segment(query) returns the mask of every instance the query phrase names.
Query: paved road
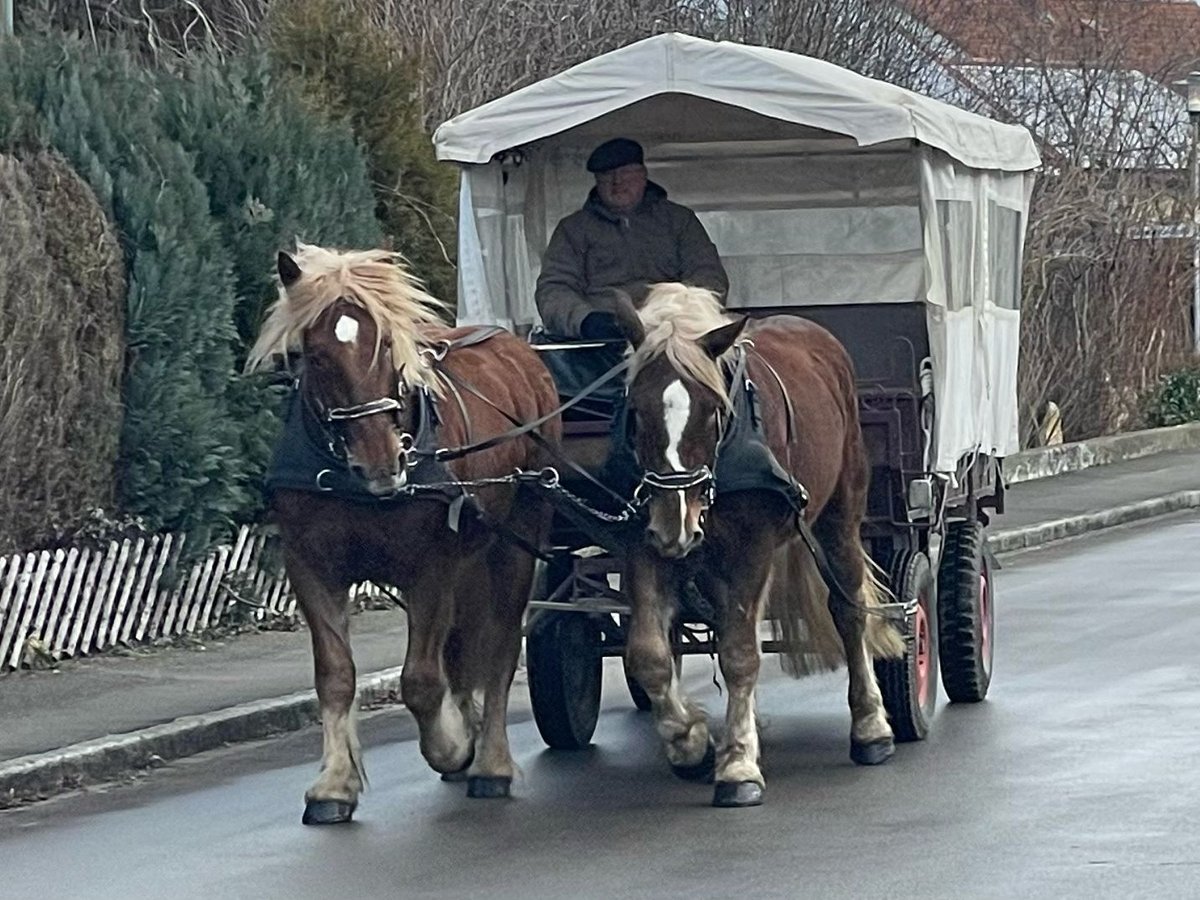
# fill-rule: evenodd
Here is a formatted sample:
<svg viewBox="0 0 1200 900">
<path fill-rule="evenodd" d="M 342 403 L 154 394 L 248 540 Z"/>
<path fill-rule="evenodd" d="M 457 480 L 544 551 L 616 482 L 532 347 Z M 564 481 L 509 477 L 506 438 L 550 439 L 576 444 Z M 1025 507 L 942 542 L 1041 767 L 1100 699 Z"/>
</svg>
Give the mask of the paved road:
<svg viewBox="0 0 1200 900">
<path fill-rule="evenodd" d="M 1195 645 L 1200 519 L 1192 515 L 1009 560 L 999 576 L 997 679 L 987 704 L 941 709 L 930 741 L 901 747 L 891 765 L 859 770 L 846 760 L 848 720 L 837 675 L 795 683 L 773 673 L 761 692 L 769 802 L 756 810 L 708 809 L 708 789 L 671 780 L 646 722 L 614 686 L 592 752 L 564 756 L 545 752 L 519 702 L 513 743 L 525 776 L 511 802 L 467 801 L 460 786 L 441 785 L 421 764 L 404 713 L 385 710 L 363 722 L 372 784 L 353 827 L 306 830 L 299 825 L 301 793 L 315 771 L 315 732 L 189 759 L 140 783 L 0 814 L 0 897 L 338 898 L 343 897 L 937 897 L 1183 897 L 1200 895 L 1200 849 L 1194 837 L 1200 802 L 1200 690 Z M 692 681 L 703 686 L 712 676 L 707 660 L 690 660 Z M 710 683 L 704 694 L 712 710 L 718 701 Z"/>
</svg>

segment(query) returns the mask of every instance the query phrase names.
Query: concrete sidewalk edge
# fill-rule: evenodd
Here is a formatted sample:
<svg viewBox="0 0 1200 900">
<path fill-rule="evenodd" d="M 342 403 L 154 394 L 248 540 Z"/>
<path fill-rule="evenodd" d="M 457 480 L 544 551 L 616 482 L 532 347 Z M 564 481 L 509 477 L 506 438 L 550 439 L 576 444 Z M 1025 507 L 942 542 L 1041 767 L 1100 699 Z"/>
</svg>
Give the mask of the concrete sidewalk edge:
<svg viewBox="0 0 1200 900">
<path fill-rule="evenodd" d="M 1022 451 L 1005 458 L 1003 465 L 1005 482 L 1010 485 L 1083 470 L 1091 467 L 1138 459 L 1161 453 L 1200 449 L 1200 422 L 1097 437 L 1070 443 Z"/>
<path fill-rule="evenodd" d="M 89 740 L 57 750 L 16 758 L 0 765 L 0 809 L 50 797 L 86 785 L 115 780 L 124 775 L 229 744 L 260 739 L 301 729 L 320 720 L 315 690 L 308 690 L 268 699 L 248 702 L 205 714 L 187 716 L 133 732 Z M 359 707 L 399 701 L 401 666 L 360 676 L 358 692 Z"/>
<path fill-rule="evenodd" d="M 1190 509 L 1200 508 L 1200 490 L 1185 490 L 1162 496 L 1094 512 L 1062 518 L 1019 528 L 999 531 L 988 536 L 989 549 L 998 554 L 1042 547 L 1077 536 Z"/>
<path fill-rule="evenodd" d="M 311 690 L 247 703 L 205 714 L 188 716 L 135 732 L 85 741 L 58 750 L 21 757 L 0 765 L 0 809 L 43 799 L 88 785 L 112 781 L 132 773 L 232 743 L 255 740 L 300 729 L 320 721 L 315 692 Z M 1082 535 L 1189 509 L 1200 508 L 1200 490 L 1187 490 L 1114 508 L 993 533 L 989 538 L 989 547 L 997 554 L 1037 548 Z M 360 706 L 399 700 L 401 667 L 394 667 L 360 677 L 358 694 Z"/>
</svg>

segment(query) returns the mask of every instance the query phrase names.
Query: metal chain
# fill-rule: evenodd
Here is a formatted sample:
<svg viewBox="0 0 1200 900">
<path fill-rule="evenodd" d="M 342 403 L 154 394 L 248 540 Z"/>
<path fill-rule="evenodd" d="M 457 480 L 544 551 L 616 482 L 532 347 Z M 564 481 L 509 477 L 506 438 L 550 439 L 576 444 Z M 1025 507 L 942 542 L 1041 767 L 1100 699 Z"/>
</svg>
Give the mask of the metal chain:
<svg viewBox="0 0 1200 900">
<path fill-rule="evenodd" d="M 466 480 L 450 480 L 420 484 L 406 485 L 399 493 L 414 494 L 424 492 L 437 492 L 449 489 L 459 489 L 468 494 L 479 487 L 531 483 L 564 496 L 583 511 L 597 519 L 612 524 L 624 524 L 639 514 L 639 506 L 626 502 L 623 511 L 617 515 L 595 508 L 585 500 L 563 486 L 558 471 L 551 466 L 536 472 L 518 470 L 508 475 Z"/>
<path fill-rule="evenodd" d="M 618 514 L 611 514 L 593 507 L 585 500 L 567 489 L 559 483 L 548 487 L 564 496 L 581 509 L 595 518 L 610 524 L 625 524 L 639 514 L 639 507 L 626 501 L 624 510 Z"/>
</svg>

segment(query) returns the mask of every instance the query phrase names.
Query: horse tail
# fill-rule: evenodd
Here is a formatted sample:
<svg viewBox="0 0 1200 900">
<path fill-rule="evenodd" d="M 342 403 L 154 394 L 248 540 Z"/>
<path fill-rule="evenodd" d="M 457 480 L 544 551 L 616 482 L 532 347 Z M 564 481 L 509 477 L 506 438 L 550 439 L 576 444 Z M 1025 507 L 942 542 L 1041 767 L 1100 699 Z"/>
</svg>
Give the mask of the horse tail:
<svg viewBox="0 0 1200 900">
<path fill-rule="evenodd" d="M 905 640 L 891 620 L 875 614 L 866 614 L 865 619 L 865 638 L 869 654 L 874 658 L 894 659 L 903 657 L 906 649 Z M 887 576 L 864 550 L 864 577 L 858 600 L 864 609 L 877 609 L 894 598 L 883 580 Z"/>
<path fill-rule="evenodd" d="M 786 674 L 797 677 L 840 668 L 845 662 L 844 647 L 828 607 L 828 590 L 811 553 L 800 538 L 796 537 L 784 543 L 776 552 L 767 589 L 768 606 L 774 638 L 779 647 L 781 664 Z"/>
<path fill-rule="evenodd" d="M 845 664 L 844 645 L 829 608 L 829 590 L 808 547 L 798 538 L 787 542 L 776 551 L 767 593 L 774 639 L 779 646 L 781 661 L 784 671 L 793 677 L 835 670 Z M 874 658 L 896 658 L 904 655 L 905 645 L 903 638 L 890 621 L 878 615 L 867 613 L 864 617 L 864 636 L 868 653 Z M 866 552 L 861 550 L 864 567 L 863 579 L 856 600 L 866 610 L 879 608 L 890 597 L 881 572 Z"/>
</svg>

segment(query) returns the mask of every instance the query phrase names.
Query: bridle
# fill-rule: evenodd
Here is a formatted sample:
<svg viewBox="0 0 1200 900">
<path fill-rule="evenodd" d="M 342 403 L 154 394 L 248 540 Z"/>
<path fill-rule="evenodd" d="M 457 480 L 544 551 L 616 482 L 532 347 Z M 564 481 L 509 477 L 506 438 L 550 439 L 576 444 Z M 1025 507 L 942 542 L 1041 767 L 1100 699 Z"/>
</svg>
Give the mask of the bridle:
<svg viewBox="0 0 1200 900">
<path fill-rule="evenodd" d="M 414 437 L 405 427 L 405 416 L 410 407 L 405 401 L 412 393 L 401 375 L 396 375 L 396 396 L 385 396 L 354 405 L 338 407 L 323 407 L 305 386 L 305 379 L 303 373 L 298 380 L 298 386 L 305 403 L 321 430 L 323 439 L 333 455 L 344 462 L 348 459 L 345 435 L 339 426 L 345 422 L 383 414 L 392 414 L 394 418 L 394 428 L 399 434 L 402 469 L 406 470 L 416 463 L 409 456 L 415 443 Z"/>
<path fill-rule="evenodd" d="M 660 472 L 644 469 L 639 481 L 634 490 L 634 505 L 640 507 L 649 503 L 653 492 L 684 492 L 699 487 L 704 487 L 701 497 L 701 517 L 709 510 L 715 500 L 716 492 L 715 470 L 725 434 L 726 416 L 718 411 L 716 425 L 716 440 L 712 465 L 705 464 L 693 469 L 684 471 Z"/>
<path fill-rule="evenodd" d="M 711 466 L 706 464 L 690 470 L 679 472 L 659 472 L 644 470 L 634 492 L 634 504 L 639 507 L 648 503 L 654 491 L 686 491 L 703 485 L 704 489 L 701 499 L 701 522 L 715 500 L 716 492 L 716 471 L 720 454 L 724 443 L 729 420 L 733 413 L 718 408 L 716 416 L 716 439 Z M 753 346 L 748 340 L 738 344 L 737 360 L 730 375 L 730 383 L 734 390 L 739 389 L 739 381 L 744 381 L 747 388 L 751 385 L 746 370 L 746 357 L 745 346 Z"/>
</svg>

